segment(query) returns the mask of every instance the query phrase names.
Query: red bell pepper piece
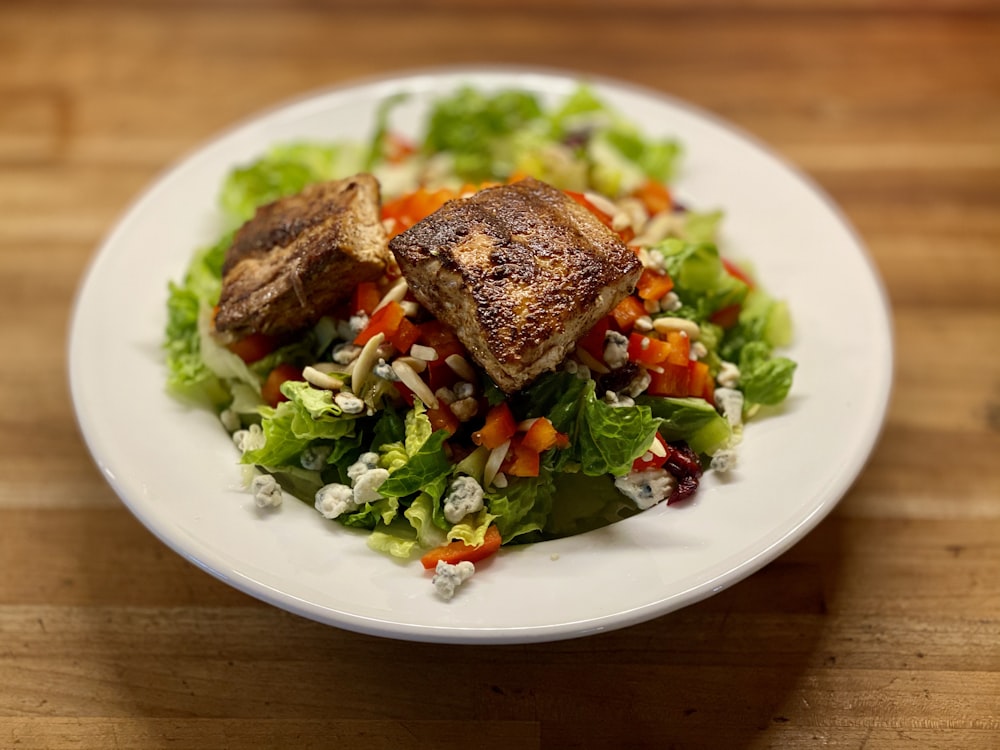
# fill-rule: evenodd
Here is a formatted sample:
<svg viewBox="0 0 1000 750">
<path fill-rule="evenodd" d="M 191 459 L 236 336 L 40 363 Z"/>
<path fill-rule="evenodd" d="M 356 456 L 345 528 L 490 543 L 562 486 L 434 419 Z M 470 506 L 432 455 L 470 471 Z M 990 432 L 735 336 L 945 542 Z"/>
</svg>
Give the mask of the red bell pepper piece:
<svg viewBox="0 0 1000 750">
<path fill-rule="evenodd" d="M 241 339 L 227 344 L 226 348 L 236 354 L 247 364 L 251 364 L 262 359 L 277 348 L 279 342 L 273 337 L 259 333 L 253 333 Z"/>
<path fill-rule="evenodd" d="M 667 357 L 667 362 L 679 366 L 687 366 L 690 361 L 690 340 L 687 335 L 678 331 L 670 331 L 667 335 L 667 341 L 670 346 L 670 351 Z"/>
<path fill-rule="evenodd" d="M 637 283 L 637 293 L 640 298 L 644 300 L 658 300 L 662 298 L 673 289 L 673 281 L 669 275 L 657 272 L 649 268 L 644 268 Z"/>
<path fill-rule="evenodd" d="M 648 371 L 651 379 L 647 392 L 651 395 L 657 396 L 684 397 L 689 395 L 690 373 L 687 365 L 678 365 L 665 362 L 660 367 L 661 371 Z"/>
<path fill-rule="evenodd" d="M 363 281 L 356 286 L 352 295 L 351 304 L 351 310 L 352 314 L 356 314 L 360 312 L 370 315 L 374 312 L 376 307 L 381 299 L 381 295 L 375 282 L 367 281 Z"/>
<path fill-rule="evenodd" d="M 616 305 L 611 312 L 611 314 L 618 326 L 624 332 L 629 332 L 638 318 L 648 314 L 642 302 L 635 296 L 629 295 Z"/>
<path fill-rule="evenodd" d="M 501 467 L 501 471 L 511 476 L 530 477 L 535 477 L 539 475 L 540 467 L 540 452 L 525 444 L 523 438 L 518 435 L 511 439 L 511 443 Z"/>
<path fill-rule="evenodd" d="M 671 352 L 671 343 L 634 332 L 629 336 L 628 355 L 630 361 L 649 366 L 656 366 L 667 360 Z"/>
<path fill-rule="evenodd" d="M 444 429 L 452 436 L 459 429 L 460 422 L 447 404 L 440 402 L 437 408 L 427 408 L 426 414 L 434 431 Z"/>
<path fill-rule="evenodd" d="M 401 322 L 405 317 L 405 313 L 402 307 L 398 302 L 392 301 L 382 307 L 371 316 L 367 325 L 358 335 L 354 341 L 355 345 L 363 345 L 379 333 L 383 333 L 387 339 L 390 339 L 398 332 Z"/>
<path fill-rule="evenodd" d="M 668 188 L 664 185 L 654 180 L 648 180 L 633 191 L 632 195 L 642 201 L 647 211 L 651 216 L 671 209 L 673 205 L 672 197 Z"/>
<path fill-rule="evenodd" d="M 662 467 L 666 462 L 670 453 L 669 446 L 663 437 L 657 432 L 655 438 L 661 447 L 660 456 L 657 452 L 649 451 L 634 460 L 632 467 L 632 472 L 639 472 Z"/>
<path fill-rule="evenodd" d="M 285 382 L 291 380 L 300 381 L 304 379 L 300 369 L 288 363 L 283 363 L 278 365 L 269 373 L 261 390 L 262 397 L 266 403 L 272 407 L 276 407 L 280 402 L 289 400 L 280 390 L 280 386 Z"/>
<path fill-rule="evenodd" d="M 496 553 L 502 545 L 502 539 L 496 526 L 492 525 L 487 528 L 483 543 L 478 546 L 467 545 L 464 541 L 458 540 L 431 550 L 421 558 L 421 564 L 426 569 L 434 569 L 439 561 L 443 561 L 449 564 L 456 564 L 463 561 L 478 562 Z"/>
<path fill-rule="evenodd" d="M 534 451 L 539 454 L 553 447 L 558 447 L 560 443 L 568 444 L 568 436 L 557 431 L 550 420 L 546 417 L 540 417 L 534 421 L 521 440 L 522 445 Z"/>
<path fill-rule="evenodd" d="M 587 334 L 586 334 L 578 341 L 578 345 L 599 361 L 603 362 L 603 354 L 605 342 L 605 336 L 608 330 L 610 330 L 612 319 L 606 315 L 596 323 Z"/>
<path fill-rule="evenodd" d="M 480 430 L 473 433 L 472 439 L 475 444 L 484 446 L 492 450 L 498 447 L 515 435 L 517 429 L 517 425 L 507 403 L 503 402 L 492 407 L 487 414 L 484 426 Z"/>
</svg>

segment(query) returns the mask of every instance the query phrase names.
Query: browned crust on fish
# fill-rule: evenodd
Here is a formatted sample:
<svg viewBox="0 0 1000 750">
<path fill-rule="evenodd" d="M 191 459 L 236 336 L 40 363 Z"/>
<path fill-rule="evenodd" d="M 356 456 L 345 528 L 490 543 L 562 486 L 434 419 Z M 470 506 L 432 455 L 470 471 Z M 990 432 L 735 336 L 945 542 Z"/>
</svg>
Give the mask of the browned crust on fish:
<svg viewBox="0 0 1000 750">
<path fill-rule="evenodd" d="M 452 201 L 390 242 L 390 246 L 416 298 L 439 319 L 451 326 L 468 350 L 501 389 L 509 393 L 521 389 L 545 371 L 556 368 L 583 335 L 633 289 L 643 267 L 634 253 L 587 209 L 551 185 L 529 178 L 513 184 L 486 189 L 464 200 Z"/>
<path fill-rule="evenodd" d="M 260 207 L 253 218 L 238 230 L 224 260 L 222 289 L 214 328 L 228 340 L 238 339 L 252 333 L 279 335 L 309 327 L 349 297 L 358 283 L 380 278 L 390 258 L 385 230 L 381 222 L 379 182 L 369 174 L 358 174 L 350 178 L 311 185 L 299 193 Z"/>
</svg>

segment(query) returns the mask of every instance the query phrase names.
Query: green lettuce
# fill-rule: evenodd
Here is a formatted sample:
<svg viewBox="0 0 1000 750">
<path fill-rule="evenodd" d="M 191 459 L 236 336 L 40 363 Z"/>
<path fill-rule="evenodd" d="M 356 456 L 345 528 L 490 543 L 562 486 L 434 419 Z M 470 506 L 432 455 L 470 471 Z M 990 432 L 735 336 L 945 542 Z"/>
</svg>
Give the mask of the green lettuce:
<svg viewBox="0 0 1000 750">
<path fill-rule="evenodd" d="M 509 477 L 507 487 L 500 489 L 494 489 L 486 493 L 485 502 L 490 512 L 496 516 L 495 523 L 505 543 L 509 543 L 514 538 L 542 530 L 551 511 L 556 487 L 551 470 L 543 468 L 537 477 Z"/>
<path fill-rule="evenodd" d="M 740 379 L 739 384 L 744 394 L 745 406 L 748 408 L 756 404 L 767 405 L 777 405 L 786 399 L 791 387 L 796 363 L 786 357 L 772 356 L 771 349 L 765 341 L 750 342 L 742 348 L 739 359 Z"/>
<path fill-rule="evenodd" d="M 673 314 L 703 321 L 720 309 L 742 303 L 748 292 L 748 286 L 725 270 L 716 245 L 708 243 L 691 243 L 676 239 L 667 239 L 652 248 L 661 254 L 667 271 L 674 282 L 674 290 L 684 304 L 683 308 Z"/>
<path fill-rule="evenodd" d="M 729 424 L 710 403 L 698 398 L 657 397 L 644 395 L 636 398 L 636 403 L 646 407 L 659 421 L 659 431 L 662 437 L 668 441 L 685 440 L 691 449 L 697 453 L 712 454 L 729 442 L 732 434 Z"/>
<path fill-rule="evenodd" d="M 260 206 L 299 192 L 309 184 L 359 172 L 365 160 L 360 148 L 341 144 L 300 142 L 276 146 L 261 157 L 243 167 L 235 169 L 227 176 L 220 193 L 220 203 L 230 225 L 235 227 L 252 218 L 256 210 Z"/>
<path fill-rule="evenodd" d="M 167 317 L 164 345 L 168 372 L 167 385 L 171 392 L 179 396 L 216 405 L 224 405 L 228 395 L 218 376 L 207 366 L 202 357 L 201 348 L 202 339 L 199 322 L 205 308 L 210 308 L 216 304 L 221 290 L 221 269 L 231 238 L 227 235 L 211 246 L 205 247 L 195 253 L 180 283 L 171 282 L 168 286 Z"/>
<path fill-rule="evenodd" d="M 262 416 L 261 427 L 266 441 L 261 448 L 246 452 L 243 456 L 243 463 L 269 467 L 278 467 L 291 463 L 314 440 L 337 440 L 354 435 L 357 418 L 337 414 L 339 407 L 332 403 L 332 393 L 326 390 L 316 389 L 304 382 L 289 381 L 281 385 L 282 393 L 290 400 L 281 402 L 275 407 L 262 407 L 260 411 Z"/>
<path fill-rule="evenodd" d="M 542 109 L 536 97 L 528 92 L 508 90 L 490 94 L 471 87 L 462 87 L 452 95 L 436 101 L 430 113 L 423 149 L 430 154 L 445 152 L 452 156 L 454 173 L 462 180 L 473 182 L 504 178 L 513 170 L 510 161 L 510 138 L 534 122 L 541 121 Z"/>
<path fill-rule="evenodd" d="M 579 464 L 580 470 L 589 476 L 608 474 L 619 475 L 628 473 L 633 461 L 648 448 L 656 433 L 659 420 L 645 406 L 613 407 L 596 397 L 594 381 L 581 379 L 572 374 L 563 372 L 547 375 L 523 393 L 529 406 L 528 417 L 548 416 L 557 430 L 570 436 L 570 446 L 559 454 L 556 469 L 564 468 L 568 463 Z"/>
</svg>

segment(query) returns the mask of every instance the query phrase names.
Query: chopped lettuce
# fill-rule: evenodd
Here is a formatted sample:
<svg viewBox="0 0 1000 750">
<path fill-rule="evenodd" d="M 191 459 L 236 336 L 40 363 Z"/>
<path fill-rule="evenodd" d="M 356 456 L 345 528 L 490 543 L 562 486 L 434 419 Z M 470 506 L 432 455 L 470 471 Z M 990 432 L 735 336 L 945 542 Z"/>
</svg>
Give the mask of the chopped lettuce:
<svg viewBox="0 0 1000 750">
<path fill-rule="evenodd" d="M 633 461 L 647 450 L 657 431 L 658 421 L 645 406 L 613 407 L 596 397 L 594 381 L 581 379 L 569 373 L 563 372 L 544 376 L 534 385 L 528 388 L 523 397 L 530 406 L 528 416 L 547 416 L 558 431 L 565 433 L 570 437 L 570 447 L 561 452 L 558 469 L 569 463 L 578 464 L 582 472 L 590 476 L 600 476 L 604 474 L 620 475 L 628 473 Z"/>
<path fill-rule="evenodd" d="M 555 490 L 555 485 L 552 472 L 547 469 L 542 469 L 538 477 L 511 477 L 506 488 L 487 492 L 486 503 L 490 512 L 496 516 L 496 525 L 505 543 L 532 532 L 539 532 L 545 527 L 547 519 L 551 511 Z"/>
<path fill-rule="evenodd" d="M 749 291 L 746 284 L 726 271 L 715 244 L 686 242 L 678 239 L 668 239 L 656 245 L 651 252 L 659 253 L 662 257 L 665 268 L 674 282 L 674 290 L 685 306 L 673 314 L 701 321 L 706 320 L 715 312 L 729 306 L 741 303 Z"/>
<path fill-rule="evenodd" d="M 235 227 L 252 217 L 257 207 L 299 192 L 309 184 L 355 173 L 363 166 L 364 156 L 359 148 L 342 144 L 326 144 L 301 142 L 277 146 L 255 161 L 232 171 L 223 184 L 220 197 L 221 206 L 230 224 Z"/>
<path fill-rule="evenodd" d="M 228 395 L 224 385 L 206 362 L 202 353 L 202 330 L 200 323 L 205 309 L 215 305 L 221 291 L 221 270 L 226 250 L 231 240 L 228 234 L 214 245 L 202 249 L 194 255 L 180 284 L 171 282 L 168 287 L 167 312 L 168 316 L 164 345 L 168 372 L 167 383 L 169 390 L 176 395 L 217 406 L 225 403 Z"/>
<path fill-rule="evenodd" d="M 684 440 L 695 453 L 712 454 L 729 443 L 732 433 L 729 424 L 716 410 L 712 405 L 702 399 L 640 396 L 635 401 L 648 408 L 653 415 L 660 420 L 659 433 L 668 441 Z"/>
<path fill-rule="evenodd" d="M 745 403 L 748 408 L 756 404 L 767 405 L 776 405 L 785 400 L 791 387 L 793 375 L 797 364 L 786 357 L 772 356 L 770 346 L 761 340 L 746 344 L 742 349 L 739 357 L 740 385 L 744 393 Z"/>
</svg>

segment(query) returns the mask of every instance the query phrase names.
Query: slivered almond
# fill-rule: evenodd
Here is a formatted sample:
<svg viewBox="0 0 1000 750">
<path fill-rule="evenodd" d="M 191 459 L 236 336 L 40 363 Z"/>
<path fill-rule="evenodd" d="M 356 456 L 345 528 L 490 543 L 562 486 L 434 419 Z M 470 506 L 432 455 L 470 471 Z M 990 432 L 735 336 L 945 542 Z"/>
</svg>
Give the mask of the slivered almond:
<svg viewBox="0 0 1000 750">
<path fill-rule="evenodd" d="M 510 439 L 491 451 L 484 468 L 484 486 L 488 486 L 492 484 L 494 479 L 497 475 L 510 447 Z"/>
<path fill-rule="evenodd" d="M 684 318 L 674 317 L 660 317 L 653 320 L 653 326 L 656 331 L 662 334 L 677 331 L 685 334 L 692 340 L 697 340 L 700 335 L 700 329 L 696 322 Z"/>
<path fill-rule="evenodd" d="M 378 349 L 385 340 L 385 334 L 380 332 L 371 338 L 364 346 L 358 356 L 354 361 L 355 365 L 352 374 L 351 390 L 357 395 L 361 395 L 364 390 L 364 386 L 379 355 Z"/>
<path fill-rule="evenodd" d="M 400 277 L 387 291 L 374 309 L 373 313 L 384 307 L 391 302 L 401 302 L 405 296 L 408 289 L 408 283 L 405 277 Z"/>
<path fill-rule="evenodd" d="M 343 386 L 343 380 L 334 377 L 312 366 L 306 366 L 303 370 L 303 376 L 307 382 L 319 388 L 339 391 Z"/>
<path fill-rule="evenodd" d="M 445 360 L 446 365 L 458 375 L 468 382 L 475 383 L 478 379 L 475 371 L 469 362 L 461 354 L 451 354 Z"/>
<path fill-rule="evenodd" d="M 440 406 L 437 398 L 430 388 L 420 377 L 415 370 L 405 362 L 398 359 L 392 363 L 392 368 L 403 384 L 412 391 L 414 395 L 422 401 L 427 407 L 436 409 Z"/>
</svg>

